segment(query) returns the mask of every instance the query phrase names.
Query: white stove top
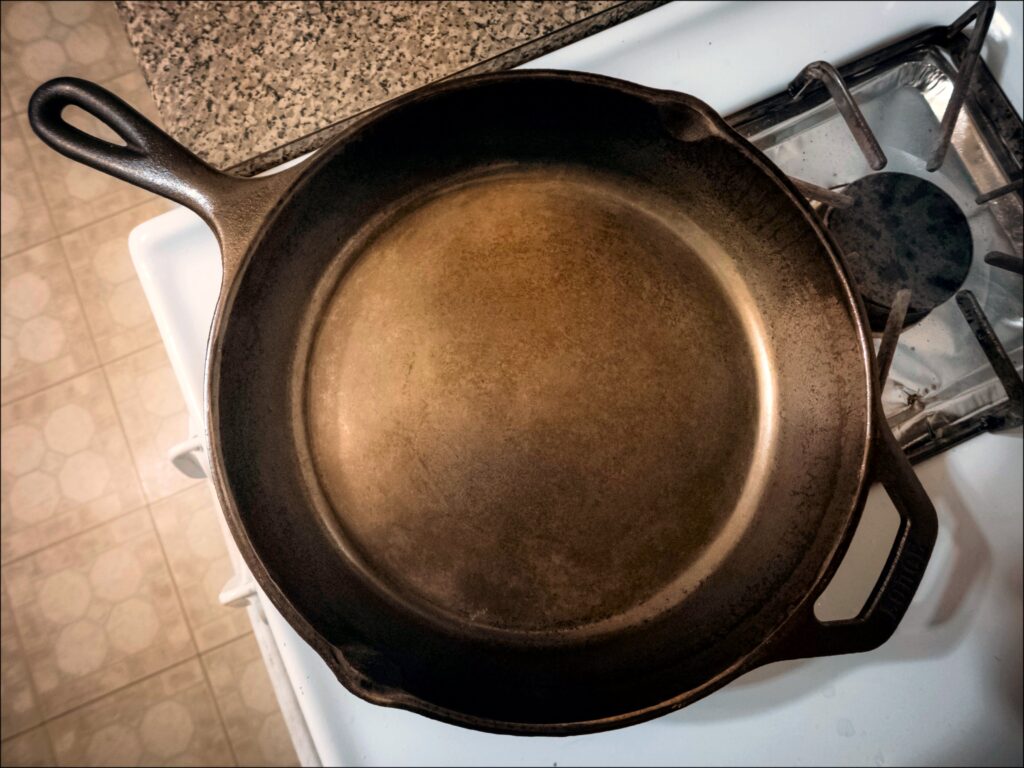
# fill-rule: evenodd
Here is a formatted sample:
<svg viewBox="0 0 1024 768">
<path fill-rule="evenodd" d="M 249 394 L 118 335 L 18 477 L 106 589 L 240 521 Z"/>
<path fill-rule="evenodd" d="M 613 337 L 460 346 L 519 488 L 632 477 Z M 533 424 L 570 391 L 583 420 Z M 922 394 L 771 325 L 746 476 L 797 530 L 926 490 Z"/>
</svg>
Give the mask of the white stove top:
<svg viewBox="0 0 1024 768">
<path fill-rule="evenodd" d="M 980 436 L 916 467 L 940 515 L 940 537 L 918 596 L 895 636 L 880 650 L 867 654 L 774 664 L 750 674 L 684 710 L 646 724 L 604 734 L 559 739 L 494 736 L 440 724 L 410 713 L 370 705 L 348 693 L 261 593 L 257 598 L 268 623 L 280 695 L 297 703 L 314 749 L 300 749 L 304 762 L 326 764 L 846 764 L 1021 763 L 1023 750 L 1021 731 L 1023 441 L 1019 430 L 1010 434 Z M 726 114 L 781 90 L 810 61 L 823 58 L 839 65 L 869 50 L 934 25 L 949 24 L 971 3 L 780 3 L 705 2 L 667 5 L 525 65 L 590 71 L 692 93 Z M 133 258 L 196 425 L 202 423 L 205 343 L 220 280 L 219 250 L 212 234 L 196 215 L 180 208 L 137 227 L 129 241 Z M 848 557 L 822 602 L 830 614 L 853 613 L 880 566 L 895 526 L 895 513 L 884 494 L 873 489 Z M 1022 4 L 1000 2 L 983 54 L 1018 112 L 1022 112 Z"/>
</svg>

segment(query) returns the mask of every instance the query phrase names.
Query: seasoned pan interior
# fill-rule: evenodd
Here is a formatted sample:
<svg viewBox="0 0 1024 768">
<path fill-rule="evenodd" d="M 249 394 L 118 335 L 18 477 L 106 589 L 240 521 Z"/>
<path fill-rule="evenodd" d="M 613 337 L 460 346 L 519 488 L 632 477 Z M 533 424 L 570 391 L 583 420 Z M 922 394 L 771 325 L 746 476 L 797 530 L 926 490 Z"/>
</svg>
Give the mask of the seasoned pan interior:
<svg viewBox="0 0 1024 768">
<path fill-rule="evenodd" d="M 623 192 L 611 178 L 557 166 L 493 173 L 446 188 L 404 207 L 384 225 L 337 284 L 317 329 L 307 380 L 305 416 L 314 464 L 339 534 L 395 592 L 477 624 L 529 631 L 562 631 L 604 621 L 640 620 L 698 583 L 737 536 L 757 501 L 770 448 L 771 370 L 757 353 L 764 345 L 749 295 L 714 242 L 678 212 Z M 716 414 L 716 429 L 707 430 L 708 414 Z"/>
</svg>

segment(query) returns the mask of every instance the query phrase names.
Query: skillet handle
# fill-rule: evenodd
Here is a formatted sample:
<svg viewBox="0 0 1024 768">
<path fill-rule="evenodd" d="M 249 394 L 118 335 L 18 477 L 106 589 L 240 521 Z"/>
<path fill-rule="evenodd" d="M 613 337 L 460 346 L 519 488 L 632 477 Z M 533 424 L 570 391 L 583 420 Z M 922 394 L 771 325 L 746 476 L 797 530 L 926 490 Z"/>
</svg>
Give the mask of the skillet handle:
<svg viewBox="0 0 1024 768">
<path fill-rule="evenodd" d="M 813 598 L 800 607 L 802 615 L 770 651 L 762 663 L 775 661 L 869 651 L 877 648 L 892 636 L 908 608 L 921 581 L 936 539 L 937 521 L 935 510 L 906 457 L 879 412 L 880 426 L 874 440 L 874 460 L 871 477 L 882 484 L 901 517 L 899 530 L 884 568 L 860 614 L 851 620 L 821 622 L 815 616 Z"/>
<path fill-rule="evenodd" d="M 937 533 L 937 517 L 933 506 L 918 478 L 887 424 L 880 400 L 875 400 L 876 432 L 873 439 L 873 462 L 868 475 L 870 480 L 880 482 L 900 515 L 900 527 L 882 572 L 859 615 L 851 620 L 820 622 L 814 614 L 814 599 L 809 599 L 800 608 L 801 616 L 770 651 L 765 662 L 868 651 L 878 647 L 893 634 L 908 608 L 921 581 L 935 542 Z M 885 382 L 910 300 L 909 290 L 897 293 L 876 358 L 880 385 Z"/>
<path fill-rule="evenodd" d="M 214 214 L 214 198 L 225 193 L 236 180 L 212 168 L 115 95 L 94 83 L 71 76 L 49 80 L 37 88 L 30 100 L 28 114 L 32 128 L 43 141 L 62 155 L 187 206 L 206 218 Z M 88 134 L 64 120 L 62 113 L 67 106 L 77 106 L 98 119 L 116 133 L 127 145 L 122 146 Z"/>
<path fill-rule="evenodd" d="M 37 88 L 30 100 L 28 114 L 31 127 L 45 143 L 64 156 L 177 202 L 193 210 L 211 226 L 221 243 L 225 281 L 237 269 L 248 246 L 257 235 L 262 222 L 283 197 L 286 190 L 301 175 L 302 165 L 271 176 L 251 178 L 236 177 L 217 170 L 203 161 L 114 94 L 94 83 L 74 77 L 63 77 L 48 81 Z M 77 106 L 101 121 L 125 141 L 124 146 L 90 135 L 65 121 L 61 113 L 67 106 Z"/>
</svg>

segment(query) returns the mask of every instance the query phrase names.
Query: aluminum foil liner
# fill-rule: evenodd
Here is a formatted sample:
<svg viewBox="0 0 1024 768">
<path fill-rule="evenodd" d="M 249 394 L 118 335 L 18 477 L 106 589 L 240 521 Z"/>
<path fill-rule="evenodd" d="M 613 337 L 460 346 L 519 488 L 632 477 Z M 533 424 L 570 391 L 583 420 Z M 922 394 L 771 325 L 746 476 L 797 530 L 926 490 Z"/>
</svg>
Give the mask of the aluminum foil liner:
<svg viewBox="0 0 1024 768">
<path fill-rule="evenodd" d="M 972 291 L 1019 372 L 1024 366 L 1024 290 L 1021 277 L 984 263 L 986 253 L 995 250 L 1018 255 L 1022 253 L 1022 207 L 1019 195 L 1011 194 L 978 206 L 975 197 L 1010 181 L 988 147 L 976 121 L 965 108 L 957 121 L 952 146 L 941 169 L 931 174 L 925 168 L 925 159 L 937 139 L 941 117 L 953 92 L 953 66 L 939 50 L 930 50 L 858 84 L 852 92 L 889 160 L 884 172 L 903 172 L 929 180 L 950 195 L 967 217 L 973 240 L 973 263 L 962 287 Z M 944 447 L 940 435 L 944 426 L 981 417 L 993 406 L 1006 400 L 1006 394 L 954 299 L 950 299 L 902 333 L 882 398 L 887 417 L 903 447 L 917 455 L 932 453 Z M 829 101 L 750 137 L 788 175 L 834 189 L 872 173 L 833 101 Z"/>
</svg>

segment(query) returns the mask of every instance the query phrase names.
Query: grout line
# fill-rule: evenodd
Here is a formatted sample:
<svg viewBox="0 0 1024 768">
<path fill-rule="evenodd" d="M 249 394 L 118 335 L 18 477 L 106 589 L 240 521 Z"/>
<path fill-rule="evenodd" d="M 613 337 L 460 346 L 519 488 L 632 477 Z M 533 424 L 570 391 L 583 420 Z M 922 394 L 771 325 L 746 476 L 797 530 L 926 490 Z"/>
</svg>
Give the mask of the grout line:
<svg viewBox="0 0 1024 768">
<path fill-rule="evenodd" d="M 22 662 L 25 666 L 27 674 L 27 681 L 34 700 L 36 710 L 40 718 L 40 722 L 36 725 L 19 732 L 9 738 L 29 732 L 34 728 L 45 726 L 46 719 L 38 692 L 33 677 L 32 670 L 27 658 L 26 647 L 23 634 L 19 626 L 13 603 L 10 599 L 9 595 L 5 595 L 10 613 L 10 620 L 13 625 L 22 658 Z M 55 754 L 53 741 L 48 731 L 44 727 L 44 732 L 52 753 Z M 7 588 L 5 581 L 2 588 L 5 593 Z"/>
<path fill-rule="evenodd" d="M 185 610 L 179 587 L 172 571 L 166 549 L 152 514 L 150 503 L 145 503 L 146 514 L 159 547 L 167 575 L 172 587 L 179 610 L 186 627 L 193 650 L 193 655 L 181 663 L 194 659 L 198 661 L 208 693 L 213 700 L 218 716 L 218 720 L 220 724 L 234 761 L 237 766 L 238 761 L 228 736 L 226 727 L 201 657 L 193 628 Z M 145 490 L 134 451 L 127 437 L 120 411 L 116 405 L 109 379 L 105 368 L 101 367 L 106 387 L 111 400 L 115 405 L 114 409 L 119 426 L 124 436 L 132 463 L 132 469 L 145 497 Z M 165 668 L 133 681 L 127 685 L 133 685 L 169 668 Z M 63 717 L 68 712 L 64 712 L 59 716 Z M 100 698 L 110 695 L 111 691 Z M 122 690 L 126 685 L 115 690 Z"/>
<path fill-rule="evenodd" d="M 102 364 L 96 364 L 63 378 L 59 379 L 40 388 L 19 396 L 8 401 L 3 401 L 2 406 L 5 408 L 10 405 L 18 403 L 26 399 L 46 392 L 54 388 L 67 383 L 72 380 L 79 377 L 95 371 L 102 367 Z"/>
<path fill-rule="evenodd" d="M 46 715 L 40 703 L 41 699 L 36 692 L 29 666 L 29 682 L 36 700 L 36 706 L 41 718 L 38 723 L 3 739 L 7 741 L 37 728 L 43 727 L 52 722 L 80 710 L 98 703 L 128 688 L 146 681 L 192 661 L 199 661 L 205 683 L 217 709 L 219 719 L 230 747 L 230 741 L 213 688 L 202 660 L 202 656 L 221 649 L 230 644 L 255 634 L 251 628 L 241 634 L 218 643 L 201 652 L 193 641 L 194 653 L 185 658 L 136 678 L 125 684 L 111 689 L 100 696 L 83 702 L 53 715 Z M 25 647 L 12 606 L 11 613 L 21 649 Z M 237 763 L 233 747 L 231 747 L 231 752 Z M 173 574 L 167 568 L 173 582 Z M 50 737 L 49 730 L 46 729 L 47 737 Z M 175 590 L 177 594 L 177 586 L 175 581 Z"/>
<path fill-rule="evenodd" d="M 134 203 L 129 206 L 72 228 L 63 233 L 58 232 L 54 226 L 54 236 L 12 252 L 3 256 L 2 260 L 23 254 L 33 249 L 47 244 L 53 240 L 59 240 L 78 233 L 88 228 L 107 221 L 117 216 L 123 215 L 143 206 L 158 202 L 165 202 L 169 205 L 180 205 L 159 195 L 143 190 L 152 197 L 152 199 Z M 123 183 L 130 184 L 128 181 Z"/>
<path fill-rule="evenodd" d="M 1 403 L 4 408 L 22 401 L 30 397 L 41 394 L 77 378 L 122 361 L 131 356 L 150 350 L 158 345 L 163 345 L 162 339 L 113 358 L 105 362 L 101 362 L 58 380 L 25 394 Z"/>
<path fill-rule="evenodd" d="M 101 358 L 98 344 L 92 322 L 89 318 L 89 314 L 86 310 L 81 288 L 75 274 L 63 243 L 62 237 L 58 237 L 57 241 L 67 269 L 83 319 L 100 368 L 105 364 Z M 116 404 L 111 393 L 111 401 L 116 409 Z M 122 433 L 127 443 L 127 436 L 122 427 Z"/>
<path fill-rule="evenodd" d="M 212 646 L 204 651 L 200 651 L 192 621 L 185 609 L 179 586 L 166 551 L 166 547 L 152 513 L 151 507 L 147 504 L 147 511 L 163 556 L 179 605 L 191 638 L 207 689 L 213 701 L 217 717 L 233 760 L 236 766 L 240 764 L 227 728 L 226 722 L 203 660 L 203 655 L 219 648 L 254 631 L 250 628 L 249 632 L 221 643 Z M 164 498 L 169 499 L 192 489 L 194 485 L 170 495 Z"/>
<path fill-rule="evenodd" d="M 196 637 L 196 632 L 185 608 L 184 601 L 167 553 L 167 549 L 153 515 L 150 505 L 146 506 L 152 526 L 160 547 L 161 552 L 183 616 L 189 631 L 189 635 L 196 650 L 197 655 L 201 654 Z M 173 498 L 179 494 L 192 489 L 192 485 L 190 487 L 164 498 L 166 499 Z"/>
<path fill-rule="evenodd" d="M 108 83 L 132 73 L 132 68 L 128 68 L 118 73 L 100 80 L 97 80 L 85 74 L 77 75 L 72 75 L 83 78 L 104 86 Z M 5 87 L 11 105 L 12 111 L 5 119 L 26 115 L 27 113 L 27 101 L 24 105 L 24 108 L 19 109 L 15 108 L 16 102 L 11 98 L 10 89 Z M 142 76 L 145 82 L 145 76 L 141 69 L 141 65 L 136 58 L 133 66 Z M 42 82 L 33 87 L 33 92 Z M 148 81 L 146 81 L 147 85 L 148 88 Z"/>
<path fill-rule="evenodd" d="M 123 685 L 117 686 L 97 697 L 73 706 L 52 716 L 45 716 L 41 725 L 46 725 L 83 709 L 97 704 L 131 687 L 144 682 L 175 668 L 199 659 L 198 653 L 185 658 L 139 677 Z"/>
<path fill-rule="evenodd" d="M 189 634 L 189 638 L 197 656 L 199 655 L 198 643 L 196 641 L 193 629 L 187 615 L 177 582 L 174 577 L 164 543 L 161 538 L 149 505 L 147 503 L 146 508 L 147 516 L 158 544 L 166 571 L 173 588 L 175 598 Z"/>
<path fill-rule="evenodd" d="M 62 257 L 65 269 L 70 279 L 74 294 L 88 333 L 89 341 L 91 345 L 96 359 L 99 365 L 102 365 L 99 349 L 93 329 L 87 313 L 85 307 L 80 287 L 77 281 L 65 248 L 61 238 L 57 236 L 56 243 Z"/>
<path fill-rule="evenodd" d="M 167 571 L 193 646 L 196 651 L 196 656 L 208 693 L 213 701 L 217 717 L 235 765 L 238 766 L 238 759 L 227 730 L 225 721 L 219 705 L 202 658 L 202 654 L 199 650 L 192 622 L 185 610 L 184 602 L 181 596 L 179 586 L 170 565 L 170 560 L 167 555 L 166 548 L 154 519 L 149 505 L 147 505 L 147 512 L 162 554 Z"/>
<path fill-rule="evenodd" d="M 138 512 L 149 503 L 144 500 L 141 504 L 111 517 L 85 527 L 60 538 L 50 541 L 38 548 L 15 557 L 11 557 L 3 561 L 2 567 L 6 568 L 38 554 L 51 547 L 66 543 L 72 539 L 132 514 Z"/>
<path fill-rule="evenodd" d="M 246 632 L 231 639 L 217 644 L 202 652 L 197 652 L 187 657 L 134 679 L 126 684 L 115 687 L 98 697 L 73 706 L 54 715 L 50 716 L 43 714 L 41 707 L 36 707 L 40 710 L 41 722 L 2 740 L 5 741 L 18 736 L 100 702 L 131 687 L 144 682 L 178 667 L 197 660 L 202 668 L 201 660 L 204 655 L 221 649 L 235 641 L 241 640 L 253 634 L 254 630 L 250 629 Z M 216 697 L 207 677 L 205 668 L 203 668 L 204 676 L 204 681 L 209 687 L 210 694 L 216 704 Z"/>
<path fill-rule="evenodd" d="M 95 354 L 96 359 L 102 368 L 103 363 L 101 359 L 95 333 L 85 307 L 81 289 L 75 277 L 75 274 L 63 243 L 62 236 L 57 236 L 57 242 L 73 287 L 74 292 Z"/>
<path fill-rule="evenodd" d="M 227 640 L 221 641 L 214 644 L 208 648 L 199 652 L 198 655 L 202 657 L 208 654 L 221 649 L 237 641 L 255 634 L 250 622 L 249 628 L 244 632 Z M 225 610 L 247 612 L 246 608 L 238 608 L 222 606 Z"/>
<path fill-rule="evenodd" d="M 164 543 L 160 535 L 151 511 L 150 504 L 155 502 L 149 502 L 134 450 L 127 436 L 120 410 L 114 397 L 106 367 L 102 367 L 103 377 L 114 408 L 118 424 L 124 436 L 134 472 L 141 491 L 147 502 L 145 506 L 147 515 L 158 543 L 167 573 L 172 585 L 176 600 L 192 644 L 198 657 L 199 651 L 193 628 L 184 607 L 184 602 L 181 597 L 180 590 L 171 568 Z M 204 671 L 204 678 L 209 687 L 209 682 Z"/>
<path fill-rule="evenodd" d="M 101 362 L 98 367 L 101 368 L 121 362 L 127 358 L 145 351 L 148 351 L 158 346 L 163 347 L 163 342 L 161 338 L 159 341 L 152 342 L 127 353 L 114 357 L 107 361 Z"/>
<path fill-rule="evenodd" d="M 233 759 L 236 766 L 241 765 L 233 743 L 226 725 L 226 721 L 222 712 L 220 703 L 211 683 L 208 671 L 204 662 L 204 654 L 200 652 L 198 660 L 200 667 L 214 705 L 217 716 Z M 218 648 L 223 647 L 226 643 L 215 647 Z M 216 649 L 210 648 L 206 653 Z"/>
<path fill-rule="evenodd" d="M 6 745 L 36 730 L 42 730 L 44 737 L 51 746 L 51 753 L 53 743 L 45 726 L 47 720 L 41 720 L 40 722 L 24 730 L 18 731 L 8 736 L 6 730 L 0 742 L 1 744 Z"/>
<path fill-rule="evenodd" d="M 248 632 L 212 647 L 202 653 L 198 652 L 186 658 L 139 677 L 130 682 L 112 689 L 98 697 L 76 705 L 51 716 L 46 716 L 40 707 L 41 722 L 2 740 L 6 742 L 37 728 L 43 728 L 56 761 L 56 751 L 48 725 L 88 707 L 96 705 L 111 697 L 120 693 L 129 688 L 192 662 L 198 663 L 203 675 L 203 681 L 218 713 L 218 717 L 231 753 L 236 765 L 240 765 L 221 715 L 220 708 L 202 660 L 203 655 L 222 648 L 230 643 L 253 634 L 251 628 Z"/>
<path fill-rule="evenodd" d="M 36 164 L 33 160 L 29 145 L 30 139 L 25 136 L 21 126 L 20 113 L 14 113 L 7 118 L 12 121 L 14 130 L 17 134 L 28 162 L 28 168 L 37 187 L 42 202 L 42 206 L 51 229 L 57 238 L 59 236 L 54 219 Z M 7 255 L 3 258 L 23 252 L 28 249 L 23 249 Z"/>
</svg>

